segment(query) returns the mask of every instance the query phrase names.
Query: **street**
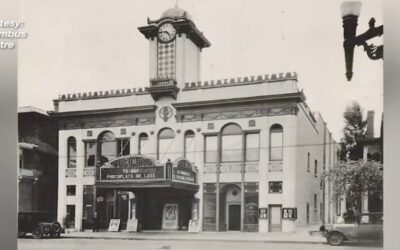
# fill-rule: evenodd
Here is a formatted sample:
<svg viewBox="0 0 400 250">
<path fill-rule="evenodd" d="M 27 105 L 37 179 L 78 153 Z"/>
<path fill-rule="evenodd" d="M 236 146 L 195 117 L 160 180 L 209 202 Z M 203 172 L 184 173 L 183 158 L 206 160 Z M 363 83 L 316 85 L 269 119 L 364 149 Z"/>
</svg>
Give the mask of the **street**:
<svg viewBox="0 0 400 250">
<path fill-rule="evenodd" d="M 326 249 L 335 250 L 356 250 L 367 249 L 372 250 L 384 248 L 381 246 L 372 246 L 369 244 L 362 245 L 353 243 L 342 246 L 334 247 L 327 244 L 291 243 L 254 242 L 233 242 L 229 241 L 225 242 L 217 241 L 190 241 L 156 240 L 128 240 L 106 239 L 44 239 L 40 240 L 28 239 L 18 239 L 18 250 L 51 250 L 55 249 L 60 250 L 72 250 L 77 249 L 92 250 L 115 249 L 122 250 L 126 249 L 155 250 L 186 250 L 190 249 L 197 250 L 201 250 L 205 249 L 210 250 L 224 249 L 229 250 L 249 249 L 254 250 L 276 249 L 283 250 L 293 250 L 297 249 L 310 250 L 322 250 Z"/>
</svg>

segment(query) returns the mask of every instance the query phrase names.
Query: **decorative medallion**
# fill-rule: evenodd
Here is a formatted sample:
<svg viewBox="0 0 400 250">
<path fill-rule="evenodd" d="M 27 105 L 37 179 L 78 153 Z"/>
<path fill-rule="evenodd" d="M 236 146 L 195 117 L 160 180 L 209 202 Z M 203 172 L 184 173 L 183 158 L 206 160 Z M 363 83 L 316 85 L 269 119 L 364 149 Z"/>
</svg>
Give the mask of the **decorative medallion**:
<svg viewBox="0 0 400 250">
<path fill-rule="evenodd" d="M 122 135 L 126 135 L 126 128 L 121 128 L 120 133 Z"/>
<path fill-rule="evenodd" d="M 254 120 L 249 120 L 249 127 L 255 127 L 256 125 L 256 121 Z"/>
<path fill-rule="evenodd" d="M 93 135 L 91 130 L 88 130 L 87 132 L 87 136 L 90 137 Z"/>
<path fill-rule="evenodd" d="M 172 108 L 168 106 L 166 106 L 162 107 L 159 111 L 159 114 L 160 118 L 164 120 L 166 123 L 171 116 L 172 116 L 173 112 Z"/>
<path fill-rule="evenodd" d="M 208 123 L 208 127 L 206 128 L 210 129 L 214 129 L 214 123 Z"/>
</svg>

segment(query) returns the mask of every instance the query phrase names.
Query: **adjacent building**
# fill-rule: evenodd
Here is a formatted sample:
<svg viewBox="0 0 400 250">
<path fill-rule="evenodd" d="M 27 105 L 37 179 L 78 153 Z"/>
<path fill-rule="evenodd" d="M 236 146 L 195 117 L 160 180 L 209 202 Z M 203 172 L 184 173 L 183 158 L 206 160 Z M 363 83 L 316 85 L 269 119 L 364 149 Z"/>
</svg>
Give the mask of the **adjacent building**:
<svg viewBox="0 0 400 250">
<path fill-rule="evenodd" d="M 18 211 L 26 212 L 31 211 L 44 211 L 49 212 L 55 215 L 57 211 L 58 169 L 58 135 L 57 122 L 43 110 L 33 107 L 20 107 L 18 110 L 18 124 L 19 140 L 18 144 L 19 152 L 18 185 Z"/>
<path fill-rule="evenodd" d="M 65 221 L 65 226 L 74 230 L 90 229 L 93 225 L 93 215 L 97 212 L 99 228 L 108 228 L 111 219 L 120 219 L 122 229 L 127 229 L 129 219 L 137 219 L 143 230 L 189 230 L 189 224 L 202 231 L 235 231 L 268 232 L 277 231 L 290 232 L 299 227 L 320 223 L 325 220 L 333 221 L 335 216 L 335 200 L 331 197 L 330 188 L 320 178 L 321 172 L 335 164 L 337 147 L 321 115 L 310 110 L 306 103 L 305 93 L 297 88 L 297 74 L 293 72 L 236 77 L 228 79 L 201 80 L 201 55 L 211 44 L 186 11 L 176 7 L 165 11 L 158 20 L 150 20 L 138 29 L 149 42 L 150 74 L 148 87 L 60 95 L 54 102 L 54 111 L 50 114 L 59 121 L 58 221 Z"/>
</svg>

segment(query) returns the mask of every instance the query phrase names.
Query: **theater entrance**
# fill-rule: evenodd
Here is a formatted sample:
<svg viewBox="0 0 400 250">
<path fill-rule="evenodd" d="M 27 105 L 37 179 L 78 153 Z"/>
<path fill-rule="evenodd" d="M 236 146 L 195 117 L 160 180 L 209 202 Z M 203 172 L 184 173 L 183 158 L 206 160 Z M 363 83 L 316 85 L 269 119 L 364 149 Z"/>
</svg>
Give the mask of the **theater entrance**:
<svg viewBox="0 0 400 250">
<path fill-rule="evenodd" d="M 94 206 L 98 215 L 98 225 L 104 229 L 108 228 L 111 219 L 115 219 L 120 222 L 119 230 L 124 230 L 129 226 L 130 231 L 132 222 L 137 220 L 139 230 L 188 230 L 188 226 L 191 219 L 197 221 L 198 219 L 198 201 L 193 197 L 200 187 L 197 184 L 197 168 L 193 167 L 189 161 L 183 158 L 179 158 L 174 161 L 169 160 L 164 164 L 160 164 L 153 158 L 141 155 L 131 155 L 118 158 L 105 164 L 99 168 L 96 176 L 95 195 L 95 202 Z"/>
<path fill-rule="evenodd" d="M 172 188 L 140 188 L 138 189 L 99 189 L 97 193 L 99 197 L 105 197 L 104 202 L 97 202 L 97 210 L 100 222 L 100 228 L 107 229 L 111 219 L 120 219 L 120 230 L 125 230 L 127 226 L 127 222 L 130 216 L 135 216 L 138 220 L 139 226 L 141 230 L 187 230 L 189 222 L 192 216 L 192 207 L 194 200 L 194 192 Z M 133 192 L 135 196 L 134 206 L 131 202 L 127 194 L 128 191 Z"/>
</svg>

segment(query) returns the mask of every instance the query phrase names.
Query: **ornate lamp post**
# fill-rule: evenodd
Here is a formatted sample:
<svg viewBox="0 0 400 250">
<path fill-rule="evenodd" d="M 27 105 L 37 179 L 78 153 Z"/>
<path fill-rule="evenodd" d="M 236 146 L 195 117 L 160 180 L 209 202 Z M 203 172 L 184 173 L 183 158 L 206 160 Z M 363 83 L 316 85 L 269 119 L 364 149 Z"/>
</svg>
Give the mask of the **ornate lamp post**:
<svg viewBox="0 0 400 250">
<path fill-rule="evenodd" d="M 343 21 L 344 36 L 344 40 L 343 44 L 345 53 L 346 73 L 347 80 L 350 81 L 353 75 L 353 63 L 354 47 L 362 45 L 367 54 L 370 59 L 374 60 L 383 59 L 383 45 L 376 46 L 373 44 L 367 44 L 367 41 L 375 37 L 383 35 L 383 25 L 375 27 L 375 19 L 371 18 L 369 22 L 369 29 L 362 34 L 356 36 L 357 21 L 360 13 L 361 7 L 361 2 L 355 1 L 350 1 L 341 3 L 341 10 Z"/>
</svg>

